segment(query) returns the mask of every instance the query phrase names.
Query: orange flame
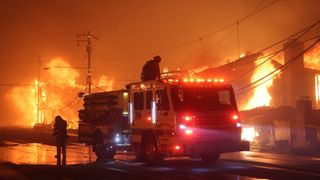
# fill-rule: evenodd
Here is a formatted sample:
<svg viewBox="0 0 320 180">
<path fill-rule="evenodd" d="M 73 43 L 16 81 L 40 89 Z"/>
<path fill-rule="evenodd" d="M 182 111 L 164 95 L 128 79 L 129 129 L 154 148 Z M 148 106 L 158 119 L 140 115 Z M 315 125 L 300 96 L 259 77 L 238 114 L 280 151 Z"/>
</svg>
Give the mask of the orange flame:
<svg viewBox="0 0 320 180">
<path fill-rule="evenodd" d="M 79 76 L 80 75 L 75 69 L 70 67 L 70 65 L 66 62 L 59 58 L 57 58 L 50 61 L 47 66 L 48 66 L 48 71 L 52 78 L 50 78 L 48 83 L 57 85 L 64 88 L 65 87 L 76 87 L 76 80 Z"/>
<path fill-rule="evenodd" d="M 96 87 L 105 91 L 111 91 L 113 86 L 113 79 L 110 78 L 105 75 L 103 75 L 99 78 L 98 82 L 98 86 Z"/>
<path fill-rule="evenodd" d="M 272 85 L 273 83 L 273 79 L 271 79 L 265 82 L 264 83 L 265 79 L 264 78 L 261 82 L 262 84 L 257 87 L 253 90 L 253 95 L 246 106 L 245 110 L 246 109 L 251 109 L 264 106 L 270 106 L 270 103 L 272 98 L 268 90 Z M 271 62 L 269 61 L 267 61 L 267 62 L 255 69 L 253 76 L 251 78 L 251 82 L 254 82 L 260 79 L 265 76 L 271 72 L 275 70 L 275 68 Z M 266 60 L 267 56 L 266 58 L 263 58 L 255 62 L 256 64 L 257 65 Z"/>
<path fill-rule="evenodd" d="M 22 118 L 19 122 L 20 126 L 32 127 L 36 123 L 51 124 L 55 116 L 60 115 L 67 120 L 69 128 L 77 128 L 78 116 L 78 111 L 83 104 L 82 99 L 77 96 L 79 92 L 83 92 L 86 87 L 77 83 L 80 73 L 75 69 L 71 67 L 69 63 L 59 58 L 57 58 L 50 61 L 47 65 L 48 66 L 47 71 L 41 73 L 42 79 L 39 85 L 39 90 L 38 87 L 38 81 L 34 80 L 33 86 L 23 87 L 15 87 L 8 93 L 7 98 L 9 102 L 13 104 L 15 108 Z M 112 89 L 112 83 L 110 84 L 106 84 Z M 106 75 L 99 79 L 105 79 Z M 38 123 L 37 120 L 37 115 L 39 114 L 38 118 Z M 39 107 L 39 113 L 37 111 Z M 47 77 L 44 78 L 45 74 Z"/>
<path fill-rule="evenodd" d="M 318 44 L 314 47 L 304 55 L 304 63 L 305 67 L 312 69 L 320 70 L 320 44 Z M 318 74 L 319 75 L 315 75 L 315 88 L 316 108 L 320 108 L 320 75 Z"/>
<path fill-rule="evenodd" d="M 312 49 L 305 53 L 304 58 L 304 66 L 307 68 L 313 69 L 320 70 L 320 44 L 315 45 Z"/>
</svg>

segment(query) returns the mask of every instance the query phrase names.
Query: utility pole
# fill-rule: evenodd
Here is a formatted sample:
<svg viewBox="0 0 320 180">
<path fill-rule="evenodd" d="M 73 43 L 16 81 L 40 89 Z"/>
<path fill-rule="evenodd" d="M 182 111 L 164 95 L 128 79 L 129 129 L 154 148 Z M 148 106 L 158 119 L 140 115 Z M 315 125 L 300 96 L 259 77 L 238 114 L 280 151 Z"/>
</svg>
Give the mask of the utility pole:
<svg viewBox="0 0 320 180">
<path fill-rule="evenodd" d="M 86 37 L 86 39 L 84 39 L 76 40 L 78 45 L 80 44 L 80 42 L 87 42 L 86 51 L 88 55 L 88 67 L 87 82 L 88 90 L 88 94 L 91 94 L 91 75 L 92 77 L 91 62 L 92 46 L 91 38 L 95 38 L 93 39 L 98 40 L 100 39 L 91 34 L 89 30 L 87 33 L 79 34 L 75 35 L 79 38 Z"/>
<path fill-rule="evenodd" d="M 237 19 L 236 23 L 237 33 L 237 46 L 238 54 L 238 58 L 239 60 L 241 55 L 240 48 L 240 41 L 239 37 L 240 39 L 239 34 L 239 22 Z"/>
<path fill-rule="evenodd" d="M 40 93 L 40 75 L 41 63 L 41 59 L 39 56 L 38 61 L 38 66 L 37 81 L 37 117 L 36 124 L 39 124 L 41 119 L 40 118 L 40 96 L 41 98 Z"/>
</svg>

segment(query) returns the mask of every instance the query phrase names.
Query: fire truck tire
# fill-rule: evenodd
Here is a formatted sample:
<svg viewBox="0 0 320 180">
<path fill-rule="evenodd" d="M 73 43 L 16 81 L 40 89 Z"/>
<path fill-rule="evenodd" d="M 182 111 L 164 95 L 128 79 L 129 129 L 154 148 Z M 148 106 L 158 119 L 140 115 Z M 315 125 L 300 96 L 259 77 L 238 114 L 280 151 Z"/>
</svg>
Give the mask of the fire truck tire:
<svg viewBox="0 0 320 180">
<path fill-rule="evenodd" d="M 162 161 L 163 159 L 161 155 L 159 153 L 159 148 L 156 141 L 155 137 L 149 134 L 146 134 L 143 139 L 142 143 L 141 152 L 142 160 L 147 163 L 157 163 Z"/>
<path fill-rule="evenodd" d="M 208 163 L 215 163 L 220 157 L 220 153 L 204 153 L 206 154 L 201 154 L 201 158 L 203 162 Z"/>
<path fill-rule="evenodd" d="M 116 150 L 115 149 L 110 147 L 106 147 L 106 149 L 105 149 L 103 157 L 109 159 L 113 159 L 116 153 Z"/>
<path fill-rule="evenodd" d="M 94 134 L 93 141 L 93 150 L 95 153 L 98 159 L 112 159 L 116 153 L 116 150 L 114 148 L 110 148 L 110 147 L 104 144 L 103 140 L 103 136 L 101 132 L 97 132 Z"/>
<path fill-rule="evenodd" d="M 136 161 L 142 161 L 141 148 L 141 144 L 140 143 L 136 143 L 134 146 L 135 153 L 136 159 Z"/>
</svg>

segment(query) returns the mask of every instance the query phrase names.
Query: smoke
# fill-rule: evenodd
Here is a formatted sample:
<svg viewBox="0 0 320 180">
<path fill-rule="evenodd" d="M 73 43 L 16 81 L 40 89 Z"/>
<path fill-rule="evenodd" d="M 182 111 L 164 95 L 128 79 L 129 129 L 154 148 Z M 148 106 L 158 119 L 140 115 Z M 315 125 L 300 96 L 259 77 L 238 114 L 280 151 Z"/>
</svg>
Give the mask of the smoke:
<svg viewBox="0 0 320 180">
<path fill-rule="evenodd" d="M 85 43 L 77 47 L 75 34 L 90 31 L 99 37 L 99 41 L 93 41 L 93 59 L 92 57 L 93 78 L 98 79 L 103 75 L 112 79 L 112 87 L 123 88 L 125 84 L 133 80 L 139 80 L 142 64 L 154 56 L 159 54 L 162 58 L 161 66 L 174 70 L 178 68 L 185 70 L 203 65 L 216 66 L 238 57 L 237 30 L 235 26 L 219 33 L 200 40 L 199 38 L 216 31 L 251 13 L 261 1 L 255 0 L 239 1 L 235 0 L 221 1 L 182 1 L 178 0 L 168 1 L 152 1 L 148 0 L 134 1 L 120 1 L 115 0 L 105 1 L 49 1 L 31 0 L 26 3 L 21 0 L 13 1 L 5 0 L 0 2 L 0 23 L 2 36 L 0 45 L 2 66 L 0 71 L 1 83 L 26 84 L 32 84 L 37 76 L 39 57 L 43 64 L 58 56 L 68 60 L 69 65 L 80 66 L 86 66 Z M 281 0 L 254 16 L 239 24 L 239 34 L 240 50 L 254 52 L 263 48 L 311 24 L 320 19 L 320 14 L 318 9 L 320 2 L 316 0 Z M 0 86 L 1 100 L 1 126 L 21 118 L 16 107 L 8 100 L 13 89 L 20 89 L 23 94 L 31 92 L 22 92 L 25 87 Z M 74 92 L 70 90 L 70 94 L 77 93 L 79 85 L 85 86 L 86 72 L 78 69 L 74 76 L 66 78 L 62 75 L 53 72 L 52 76 L 61 76 L 50 82 L 44 82 L 51 85 L 73 84 Z M 265 0 L 261 6 L 268 4 L 272 0 Z M 309 34 L 315 34 L 319 33 L 319 28 Z M 191 43 L 184 44 L 192 40 L 197 40 Z M 23 100 L 24 96 L 18 97 Z"/>
</svg>

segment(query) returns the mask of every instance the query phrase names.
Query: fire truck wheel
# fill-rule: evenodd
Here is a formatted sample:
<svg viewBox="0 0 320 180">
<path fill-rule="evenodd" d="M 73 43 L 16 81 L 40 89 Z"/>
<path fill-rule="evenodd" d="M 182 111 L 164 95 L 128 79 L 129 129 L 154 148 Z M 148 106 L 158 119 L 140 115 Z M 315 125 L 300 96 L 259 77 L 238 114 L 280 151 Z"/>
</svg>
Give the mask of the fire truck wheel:
<svg viewBox="0 0 320 180">
<path fill-rule="evenodd" d="M 201 157 L 202 161 L 206 163 L 215 163 L 220 157 L 220 153 L 204 153 L 206 154 L 202 154 Z"/>
<path fill-rule="evenodd" d="M 101 133 L 97 132 L 94 134 L 93 141 L 93 150 L 96 154 L 98 158 L 98 159 L 103 157 L 104 151 L 105 146 L 104 148 L 104 146 L 103 137 Z"/>
<path fill-rule="evenodd" d="M 98 159 L 113 158 L 116 153 L 116 151 L 115 149 L 104 144 L 103 139 L 102 133 L 98 132 L 94 134 L 93 143 L 93 150 L 95 153 Z"/>
<path fill-rule="evenodd" d="M 154 137 L 148 134 L 143 138 L 142 147 L 142 152 L 141 150 L 142 156 L 142 160 L 147 163 L 156 163 L 161 161 L 162 160 L 160 155 L 159 154 L 159 149 L 157 145 L 156 141 Z"/>
<path fill-rule="evenodd" d="M 138 143 L 134 145 L 135 154 L 136 158 L 136 161 L 142 161 L 141 152 L 141 144 L 138 144 Z"/>
<path fill-rule="evenodd" d="M 104 153 L 103 157 L 109 159 L 113 159 L 116 153 L 116 150 L 115 149 L 111 147 L 107 147 L 104 152 Z"/>
</svg>

